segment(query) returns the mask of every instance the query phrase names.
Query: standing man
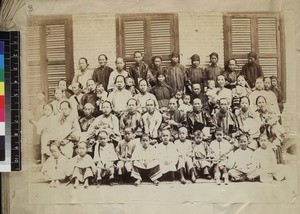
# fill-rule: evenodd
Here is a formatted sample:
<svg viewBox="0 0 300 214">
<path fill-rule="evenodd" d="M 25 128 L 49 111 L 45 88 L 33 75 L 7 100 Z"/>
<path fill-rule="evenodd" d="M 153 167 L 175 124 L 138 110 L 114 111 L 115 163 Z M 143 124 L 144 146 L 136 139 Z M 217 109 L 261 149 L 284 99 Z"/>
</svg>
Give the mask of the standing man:
<svg viewBox="0 0 300 214">
<path fill-rule="evenodd" d="M 102 84 L 105 90 L 106 91 L 107 91 L 107 87 L 109 79 L 110 73 L 114 70 L 110 67 L 106 66 L 108 58 L 107 57 L 105 54 L 101 54 L 98 56 L 98 60 L 100 67 L 96 68 L 93 73 L 92 79 L 93 79 L 95 83 L 100 84 Z"/>
<path fill-rule="evenodd" d="M 248 63 L 245 64 L 242 68 L 241 74 L 245 76 L 248 83 L 251 89 L 255 86 L 255 82 L 258 77 L 263 77 L 264 75 L 261 66 L 256 62 L 257 58 L 257 53 L 253 52 L 249 52 L 251 53 L 248 53 Z"/>
</svg>

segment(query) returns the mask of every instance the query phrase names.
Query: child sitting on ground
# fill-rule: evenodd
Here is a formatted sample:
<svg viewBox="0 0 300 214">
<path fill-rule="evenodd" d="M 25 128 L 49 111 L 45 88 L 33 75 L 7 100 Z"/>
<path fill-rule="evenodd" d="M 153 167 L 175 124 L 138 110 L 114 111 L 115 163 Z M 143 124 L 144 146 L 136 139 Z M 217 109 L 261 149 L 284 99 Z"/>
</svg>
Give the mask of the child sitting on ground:
<svg viewBox="0 0 300 214">
<path fill-rule="evenodd" d="M 180 181 L 182 184 L 186 184 L 186 180 L 184 175 L 186 171 L 189 176 L 193 184 L 194 183 L 196 182 L 195 171 L 192 160 L 192 143 L 191 141 L 187 139 L 188 131 L 186 127 L 180 127 L 179 130 L 179 139 L 174 142 L 178 152 L 179 158 L 177 166 L 177 171 L 179 172 L 180 176 Z"/>
<path fill-rule="evenodd" d="M 109 185 L 111 186 L 113 185 L 114 173 L 114 162 L 119 159 L 118 158 L 115 151 L 114 147 L 112 143 L 109 143 L 109 137 L 108 133 L 104 130 L 100 130 L 98 134 L 94 152 L 94 160 L 96 164 L 97 170 L 97 188 L 98 186 L 99 188 L 102 183 L 102 181 L 108 179 Z"/>
<path fill-rule="evenodd" d="M 77 155 L 70 160 L 71 162 L 71 166 L 73 170 L 72 175 L 72 179 L 75 179 L 74 185 L 74 189 L 78 188 L 79 183 L 84 183 L 84 188 L 88 188 L 89 184 L 89 179 L 93 178 L 96 173 L 96 167 L 94 162 L 92 158 L 88 153 L 87 155 L 87 148 L 88 146 L 86 142 L 82 141 L 77 144 L 76 152 L 77 150 Z"/>
<path fill-rule="evenodd" d="M 175 179 L 176 165 L 178 161 L 178 155 L 177 150 L 174 144 L 170 139 L 171 137 L 171 132 L 167 129 L 165 129 L 161 131 L 161 139 L 162 143 L 158 144 L 157 147 L 157 152 L 159 153 L 160 165 L 161 171 L 163 175 L 163 179 L 167 179 L 169 178 L 172 182 Z"/>
<path fill-rule="evenodd" d="M 156 187 L 159 183 L 158 179 L 162 176 L 162 173 L 160 169 L 159 159 L 158 158 L 157 151 L 154 146 L 150 145 L 150 139 L 148 134 L 143 134 L 141 138 L 141 145 L 138 145 L 134 151 L 132 155 L 132 160 L 134 161 L 131 176 L 137 180 L 134 183 L 135 186 L 138 186 L 142 181 L 142 175 L 146 175 L 153 183 Z"/>
<path fill-rule="evenodd" d="M 214 172 L 214 177 L 218 186 L 221 184 L 221 176 L 222 178 L 223 176 L 225 185 L 228 185 L 229 181 L 227 166 L 229 153 L 232 152 L 234 148 L 228 141 L 223 138 L 224 134 L 222 129 L 218 127 L 215 132 L 215 137 L 216 139 L 211 142 L 210 146 L 212 154 L 213 159 L 212 159 L 214 166 L 213 164 Z"/>
<path fill-rule="evenodd" d="M 204 133 L 199 130 L 196 130 L 194 133 L 193 153 L 193 162 L 197 176 L 195 177 L 200 177 L 200 173 L 201 174 L 206 178 L 210 180 L 212 178 L 211 177 L 210 173 L 212 164 L 207 160 L 210 156 L 210 149 L 208 144 L 204 141 L 203 140 L 204 135 L 202 134 Z"/>
<path fill-rule="evenodd" d="M 50 182 L 50 188 L 54 187 L 55 189 L 60 183 L 60 182 L 64 180 L 68 174 L 67 165 L 68 167 L 68 158 L 63 155 L 62 154 L 59 147 L 57 142 L 55 141 L 50 141 L 50 146 L 49 146 L 51 154 L 51 155 L 45 162 L 42 167 L 41 171 L 44 175 L 45 179 Z"/>
</svg>

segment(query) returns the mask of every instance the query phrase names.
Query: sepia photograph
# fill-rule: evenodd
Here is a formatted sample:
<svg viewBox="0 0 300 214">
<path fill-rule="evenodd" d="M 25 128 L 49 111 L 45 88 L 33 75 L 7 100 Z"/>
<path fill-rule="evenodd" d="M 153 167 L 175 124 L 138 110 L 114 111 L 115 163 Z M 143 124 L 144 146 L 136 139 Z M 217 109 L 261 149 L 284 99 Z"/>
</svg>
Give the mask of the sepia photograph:
<svg viewBox="0 0 300 214">
<path fill-rule="evenodd" d="M 27 118 L 26 122 L 27 136 L 28 162 L 28 191 L 30 204 L 110 203 L 180 203 L 189 202 L 212 203 L 290 203 L 297 191 L 296 120 L 294 112 L 296 103 L 295 95 L 296 85 L 287 81 L 294 78 L 289 68 L 289 34 L 292 30 L 286 25 L 293 16 L 289 12 L 201 12 L 197 13 L 177 12 L 170 13 L 83 14 L 67 15 L 32 15 L 27 17 L 26 36 L 26 60 Z"/>
</svg>

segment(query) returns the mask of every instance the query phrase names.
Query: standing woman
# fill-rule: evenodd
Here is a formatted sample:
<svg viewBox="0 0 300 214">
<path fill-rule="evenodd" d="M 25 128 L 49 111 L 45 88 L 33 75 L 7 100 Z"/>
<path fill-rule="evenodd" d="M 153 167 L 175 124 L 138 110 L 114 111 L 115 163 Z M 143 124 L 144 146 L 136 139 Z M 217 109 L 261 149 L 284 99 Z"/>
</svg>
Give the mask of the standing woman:
<svg viewBox="0 0 300 214">
<path fill-rule="evenodd" d="M 178 52 L 173 52 L 171 55 L 171 65 L 168 70 L 167 75 L 167 77 L 166 81 L 168 85 L 172 87 L 172 88 L 175 92 L 179 91 L 183 91 L 184 89 L 185 70 L 185 68 L 184 66 L 180 64 L 180 57 Z"/>
<path fill-rule="evenodd" d="M 162 66 L 162 57 L 160 56 L 153 56 L 151 59 L 152 63 L 152 67 L 151 70 L 150 68 L 152 75 L 149 82 L 151 86 L 153 86 L 157 83 L 156 80 L 156 76 L 158 72 L 160 72 L 167 73 L 167 69 L 163 67 Z"/>
<path fill-rule="evenodd" d="M 204 83 L 205 77 L 204 73 L 203 68 L 200 67 L 200 56 L 196 54 L 195 54 L 191 56 L 191 68 L 187 69 L 186 72 L 186 78 L 185 82 L 186 86 L 186 90 L 187 94 L 192 94 L 192 85 L 195 83 L 200 83 L 201 87 L 201 91 L 204 91 Z"/>
<path fill-rule="evenodd" d="M 217 64 L 219 59 L 218 54 L 216 52 L 212 52 L 209 56 L 210 58 L 210 62 L 211 64 L 204 69 L 205 77 L 206 75 L 206 80 L 214 80 L 216 81 L 218 74 L 219 76 L 222 72 L 223 74 L 223 69 Z"/>
<path fill-rule="evenodd" d="M 78 65 L 79 69 L 75 74 L 72 81 L 72 84 L 76 82 L 82 83 L 80 84 L 85 87 L 84 90 L 85 92 L 87 83 L 86 85 L 87 80 L 91 79 L 93 74 L 93 71 L 89 69 L 89 65 L 87 59 L 83 57 L 82 56 L 79 60 Z"/>
</svg>

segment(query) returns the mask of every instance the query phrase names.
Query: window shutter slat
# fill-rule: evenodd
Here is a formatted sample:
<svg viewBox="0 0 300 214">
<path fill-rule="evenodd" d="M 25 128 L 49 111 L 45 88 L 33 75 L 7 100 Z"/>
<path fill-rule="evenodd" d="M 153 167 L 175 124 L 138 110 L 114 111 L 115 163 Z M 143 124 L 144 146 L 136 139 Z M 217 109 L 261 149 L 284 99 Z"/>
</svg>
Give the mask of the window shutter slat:
<svg viewBox="0 0 300 214">
<path fill-rule="evenodd" d="M 65 26 L 63 25 L 47 25 L 46 28 L 46 53 L 47 59 L 49 62 L 54 61 L 61 60 L 65 61 L 65 48 L 66 50 L 65 43 Z"/>
<path fill-rule="evenodd" d="M 243 54 L 251 51 L 251 45 L 252 47 L 251 40 L 251 19 L 249 18 L 232 18 L 231 21 L 232 44 L 232 54 Z"/>
<path fill-rule="evenodd" d="M 144 35 L 144 21 L 142 20 L 137 20 L 133 21 L 129 20 L 124 22 L 124 37 L 125 45 L 124 43 L 125 53 L 125 57 L 132 57 L 133 52 L 136 51 L 140 51 L 144 52 L 144 44 L 145 40 Z"/>
<path fill-rule="evenodd" d="M 171 26 L 170 19 L 163 19 L 159 20 L 151 20 L 150 27 L 151 25 L 151 39 L 152 55 L 159 55 L 163 57 L 163 59 L 167 58 L 170 54 L 171 50 Z"/>
<path fill-rule="evenodd" d="M 277 58 L 260 58 L 260 64 L 262 67 L 263 73 L 264 71 L 264 76 L 268 77 L 273 76 L 271 75 L 277 76 L 278 72 L 278 62 Z"/>
<path fill-rule="evenodd" d="M 266 53 L 277 53 L 277 22 L 276 18 L 270 17 L 266 18 L 258 18 L 258 38 L 259 52 L 263 54 Z"/>
</svg>

